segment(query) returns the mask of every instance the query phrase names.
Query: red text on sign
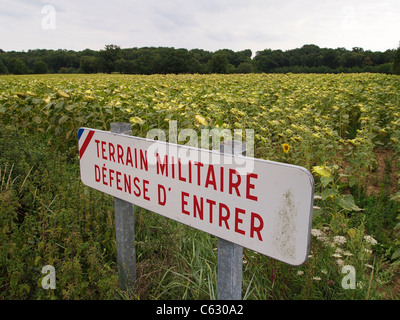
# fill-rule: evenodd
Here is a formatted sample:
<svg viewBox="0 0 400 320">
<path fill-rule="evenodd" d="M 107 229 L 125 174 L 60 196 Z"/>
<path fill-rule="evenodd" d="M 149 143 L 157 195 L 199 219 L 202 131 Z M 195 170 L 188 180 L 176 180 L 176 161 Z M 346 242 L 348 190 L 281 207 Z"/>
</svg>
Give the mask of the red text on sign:
<svg viewBox="0 0 400 320">
<path fill-rule="evenodd" d="M 264 227 L 264 222 L 261 216 L 254 212 L 246 212 L 246 210 L 239 208 L 231 208 L 227 205 L 221 202 L 217 203 L 216 201 L 199 196 L 193 195 L 192 197 L 189 193 L 182 191 L 181 194 L 181 212 L 186 215 L 191 216 L 210 223 L 210 224 L 217 223 L 218 227 L 224 228 L 235 232 L 242 235 L 248 235 L 252 238 L 255 238 L 262 242 L 263 240 L 261 232 Z M 251 220 L 247 224 L 248 226 L 246 231 L 243 225 L 244 219 Z"/>
</svg>

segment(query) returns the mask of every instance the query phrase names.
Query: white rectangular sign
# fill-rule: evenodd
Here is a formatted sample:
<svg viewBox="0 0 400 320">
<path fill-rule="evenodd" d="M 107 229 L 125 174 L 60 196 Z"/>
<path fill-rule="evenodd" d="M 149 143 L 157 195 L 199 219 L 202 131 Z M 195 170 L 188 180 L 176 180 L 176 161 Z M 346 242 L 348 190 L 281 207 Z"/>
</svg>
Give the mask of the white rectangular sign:
<svg viewBox="0 0 400 320">
<path fill-rule="evenodd" d="M 290 264 L 299 265 L 305 262 L 308 255 L 312 217 L 314 185 L 313 176 L 304 168 L 297 166 L 241 156 L 234 156 L 213 151 L 86 128 L 81 128 L 78 133 L 81 177 L 83 183 L 88 186 L 213 235 Z"/>
</svg>

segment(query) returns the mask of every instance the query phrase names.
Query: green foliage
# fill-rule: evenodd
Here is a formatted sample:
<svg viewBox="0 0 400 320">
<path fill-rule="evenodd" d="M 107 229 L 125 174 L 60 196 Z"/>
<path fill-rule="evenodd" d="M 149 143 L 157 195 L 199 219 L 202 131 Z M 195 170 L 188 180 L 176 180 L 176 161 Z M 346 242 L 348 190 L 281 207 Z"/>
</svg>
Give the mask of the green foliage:
<svg viewBox="0 0 400 320">
<path fill-rule="evenodd" d="M 116 255 L 113 230 L 112 208 L 104 195 L 93 192 L 82 185 L 79 178 L 76 164 L 68 164 L 64 156 L 54 151 L 43 138 L 25 137 L 11 127 L 3 127 L 1 134 L 1 150 L 5 150 L 0 157 L 1 184 L 0 195 L 2 230 L 0 234 L 0 281 L 1 285 L 0 298 L 5 299 L 97 299 L 109 299 L 114 297 L 118 284 L 114 261 Z M 41 286 L 41 268 L 48 264 L 53 265 L 57 273 L 56 290 L 43 290 Z M 14 149 L 16 145 L 21 149 Z"/>
<path fill-rule="evenodd" d="M 0 218 L 2 222 L 0 236 L 0 299 L 216 299 L 217 255 L 217 239 L 211 236 L 142 209 L 135 210 L 137 262 L 137 291 L 121 291 L 118 287 L 118 279 L 112 198 L 82 185 L 79 174 L 76 134 L 80 126 L 109 130 L 110 122 L 131 120 L 133 135 L 145 137 L 149 129 L 158 128 L 168 131 L 168 121 L 177 119 L 179 128 L 254 128 L 255 157 L 300 165 L 314 171 L 316 193 L 320 196 L 315 202 L 310 257 L 302 266 L 293 267 L 245 249 L 243 269 L 243 299 L 398 299 L 396 291 L 392 290 L 398 270 L 398 222 L 399 206 L 394 195 L 398 192 L 397 178 L 400 134 L 399 125 L 399 80 L 397 76 L 376 74 L 353 75 L 286 75 L 242 74 L 238 75 L 163 75 L 142 76 L 110 75 L 74 75 L 10 76 L 0 77 Z M 43 290 L 41 268 L 48 264 L 55 266 L 57 278 L 55 290 Z M 342 288 L 342 267 L 349 264 L 355 268 L 357 289 Z M 384 175 L 374 180 L 376 174 L 382 172 L 378 154 L 381 149 L 388 152 L 384 162 Z M 240 63 L 224 52 L 229 64 Z M 204 52 L 197 52 L 196 59 L 207 60 Z M 378 192 L 366 195 L 372 185 Z M 283 143 L 289 146 L 288 152 L 281 151 Z M 318 48 L 308 47 L 310 54 Z"/>
<path fill-rule="evenodd" d="M 0 61 L 0 74 L 8 74 L 8 70 L 7 68 L 1 60 Z"/>
<path fill-rule="evenodd" d="M 30 70 L 29 69 L 26 65 L 25 62 L 19 59 L 15 58 L 12 58 L 8 63 L 7 67 L 9 72 L 13 74 L 19 75 L 24 74 L 28 74 Z"/>
<path fill-rule="evenodd" d="M 395 53 L 392 68 L 392 73 L 396 74 L 400 74 L 400 46 L 399 46 Z"/>
<path fill-rule="evenodd" d="M 104 49 L 97 51 L 86 49 L 82 51 L 37 49 L 24 52 L 0 52 L 0 57 L 6 67 L 11 63 L 11 69 L 3 70 L 0 62 L 0 74 L 49 73 L 111 73 L 116 72 L 124 74 L 196 74 L 217 73 L 221 74 L 234 73 L 289 73 L 358 73 L 362 72 L 375 73 L 391 73 L 395 54 L 395 50 L 387 50 L 383 52 L 371 52 L 355 47 L 351 51 L 343 48 L 332 49 L 319 47 L 311 44 L 287 51 L 267 49 L 257 52 L 253 58 L 251 50 L 234 51 L 229 49 L 223 49 L 212 52 L 199 49 L 186 50 L 181 48 L 159 47 L 121 48 L 115 44 L 106 45 Z M 47 70 L 44 65 L 40 67 L 34 65 L 40 61 L 47 64 Z M 20 61 L 15 65 L 16 59 Z"/>
<path fill-rule="evenodd" d="M 210 73 L 217 73 L 224 74 L 228 73 L 229 63 L 229 62 L 226 56 L 223 52 L 219 52 L 215 54 L 214 54 L 208 65 L 208 69 Z"/>
<path fill-rule="evenodd" d="M 393 229 L 394 233 L 396 234 L 396 239 L 394 243 L 394 251 L 391 258 L 392 259 L 396 261 L 400 261 L 400 208 L 397 213 L 398 213 L 398 215 L 396 219 L 396 223 Z M 390 199 L 393 201 L 395 201 L 400 202 L 400 191 L 399 191 Z"/>
<path fill-rule="evenodd" d="M 115 64 L 118 59 L 121 55 L 121 49 L 119 46 L 110 44 L 112 45 L 106 45 L 104 50 L 101 50 L 99 54 L 100 54 L 101 61 L 103 70 L 107 73 L 111 73 L 111 72 L 115 71 Z"/>
<path fill-rule="evenodd" d="M 82 73 L 90 74 L 91 73 L 96 73 L 99 68 L 98 64 L 98 60 L 96 57 L 92 56 L 82 56 L 80 60 L 80 69 Z"/>
<path fill-rule="evenodd" d="M 48 66 L 44 61 L 38 60 L 39 61 L 35 61 L 33 65 L 33 73 L 36 74 L 44 74 L 48 73 Z"/>
</svg>

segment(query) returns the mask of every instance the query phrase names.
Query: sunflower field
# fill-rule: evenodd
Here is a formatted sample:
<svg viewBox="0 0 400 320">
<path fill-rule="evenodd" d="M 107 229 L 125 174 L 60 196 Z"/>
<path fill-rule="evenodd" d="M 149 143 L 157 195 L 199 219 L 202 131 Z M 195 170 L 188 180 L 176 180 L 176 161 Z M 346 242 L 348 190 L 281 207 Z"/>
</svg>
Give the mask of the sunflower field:
<svg viewBox="0 0 400 320">
<path fill-rule="evenodd" d="M 131 122 L 133 135 L 145 138 L 148 131 L 156 128 L 168 131 L 170 121 L 176 121 L 179 129 L 242 129 L 244 141 L 246 129 L 254 129 L 254 157 L 299 165 L 313 173 L 316 184 L 310 255 L 306 263 L 296 268 L 244 249 L 242 299 L 400 299 L 399 267 L 400 259 L 400 76 L 364 73 L 360 74 L 278 74 L 190 75 L 70 75 L 0 76 L 0 220 L 0 299 L 215 299 L 217 270 L 216 238 L 139 208 L 136 209 L 137 290 L 125 291 L 119 289 L 112 198 L 85 186 L 80 182 L 77 131 L 81 126 L 110 131 L 111 122 Z M 56 288 L 45 290 L 42 286 L 42 268 L 51 264 L 56 270 Z M 352 270 L 355 279 L 350 279 L 347 270 Z"/>
</svg>

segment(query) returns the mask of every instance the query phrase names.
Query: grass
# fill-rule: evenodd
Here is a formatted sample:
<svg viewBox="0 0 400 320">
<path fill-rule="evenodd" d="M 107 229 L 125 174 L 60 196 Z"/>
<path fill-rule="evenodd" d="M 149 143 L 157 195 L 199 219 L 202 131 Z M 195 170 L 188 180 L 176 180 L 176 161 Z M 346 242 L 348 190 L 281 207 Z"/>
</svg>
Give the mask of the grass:
<svg viewBox="0 0 400 320">
<path fill-rule="evenodd" d="M 33 139 L 20 134 L 9 126 L 1 131 L 1 186 L 0 190 L 2 229 L 0 242 L 1 250 L 0 295 L 2 299 L 217 299 L 217 242 L 216 238 L 140 208 L 136 208 L 137 291 L 120 291 L 118 284 L 112 198 L 83 186 L 79 180 L 77 162 L 53 151 L 44 139 Z M 243 259 L 243 299 L 398 299 L 390 289 L 396 278 L 398 266 L 390 262 L 385 252 L 390 249 L 391 229 L 398 206 L 383 194 L 379 196 L 362 197 L 364 212 L 362 217 L 348 217 L 347 222 L 354 232 L 343 245 L 334 244 L 335 235 L 329 227 L 334 218 L 319 216 L 314 222 L 314 227 L 323 230 L 323 237 L 312 237 L 310 255 L 306 263 L 299 267 L 293 267 L 245 249 Z M 41 285 L 41 268 L 47 264 L 53 265 L 57 273 L 56 290 L 42 290 Z M 341 282 L 344 276 L 340 269 L 345 264 L 354 266 L 356 271 L 357 290 L 343 290 Z M 380 247 L 374 247 L 362 239 L 367 231 L 379 240 Z M 21 146 L 19 150 L 12 148 L 15 144 Z M 338 265 L 340 252 L 343 263 Z M 352 253 L 347 257 L 343 252 Z"/>
<path fill-rule="evenodd" d="M 67 157 L 47 144 L 46 139 L 35 139 L 19 134 L 14 128 L 8 127 L 1 131 L 1 183 L 0 192 L 2 228 L 0 244 L 1 248 L 0 299 L 217 299 L 217 238 L 139 208 L 136 209 L 137 290 L 123 291 L 118 288 L 118 279 L 112 198 L 82 185 L 80 181 L 77 161 Z M 347 217 L 316 216 L 313 227 L 323 231 L 323 239 L 312 236 L 310 256 L 306 263 L 298 267 L 293 267 L 245 249 L 243 259 L 243 299 L 399 299 L 398 294 L 390 288 L 397 285 L 398 264 L 390 262 L 390 253 L 392 249 L 393 225 L 400 206 L 390 200 L 382 187 L 382 192 L 376 196 L 361 196 L 358 203 L 366 210 L 361 214 Z M 336 234 L 328 227 L 341 218 L 354 231 L 342 245 L 332 244 Z M 41 268 L 48 264 L 53 265 L 57 273 L 56 290 L 43 290 L 41 286 Z M 344 290 L 341 285 L 344 274 L 340 271 L 344 264 L 355 266 L 357 287 L 353 290 Z M 362 240 L 365 233 L 372 234 L 380 245 L 373 246 Z"/>
<path fill-rule="evenodd" d="M 43 105 L 29 97 L 21 102 L 24 106 L 21 112 L 12 113 L 19 98 L 10 94 L 0 108 L 2 118 L 8 111 L 0 132 L 0 209 L 1 228 L 0 237 L 0 299 L 217 299 L 217 238 L 140 208 L 135 208 L 135 219 L 137 270 L 136 290 L 121 291 L 118 286 L 113 202 L 111 197 L 84 186 L 80 180 L 76 140 L 68 132 L 56 136 L 57 123 L 64 121 L 56 108 L 63 110 L 59 100 L 53 106 Z M 361 142 L 356 149 L 352 149 L 352 162 L 338 161 L 341 165 L 335 172 L 335 180 L 320 181 L 316 174 L 316 191 L 328 197 L 315 203 L 320 209 L 314 211 L 313 228 L 309 258 L 302 266 L 293 267 L 244 248 L 242 298 L 252 300 L 291 300 L 400 299 L 398 275 L 400 260 L 391 258 L 400 245 L 396 226 L 400 211 L 399 203 L 391 199 L 397 189 L 398 159 L 392 149 L 381 145 L 377 149 Z M 54 265 L 57 277 L 55 290 L 43 290 L 41 283 L 44 276 L 41 272 L 44 265 Z M 311 165 L 313 143 L 308 141 L 310 153 L 296 151 L 295 141 L 290 140 L 291 149 L 289 154 L 281 154 L 289 161 L 306 157 Z M 355 289 L 344 289 L 342 283 L 346 275 L 344 266 L 352 266 L 355 272 Z M 42 120 L 36 118 L 38 110 L 49 113 L 49 119 L 45 126 L 40 126 Z M 346 175 L 350 167 L 363 169 L 354 181 Z M 358 134 L 360 116 L 354 125 L 347 128 L 350 138 Z M 343 206 L 354 205 L 346 196 L 352 193 L 354 202 L 362 211 L 346 210 Z M 278 150 L 282 150 L 282 141 L 272 132 L 270 138 L 274 140 Z M 99 126 L 106 125 L 95 113 L 90 115 Z M 362 161 L 366 158 L 365 154 L 372 158 L 369 169 Z M 72 114 L 69 128 L 74 132 L 77 119 L 72 119 Z M 112 120 L 113 109 L 105 108 L 109 113 L 106 123 Z M 377 240 L 377 244 L 367 242 L 367 234 Z M 374 153 L 357 154 L 363 147 Z M 31 103 L 39 105 L 39 109 L 29 109 Z M 32 81 L 49 79 L 30 77 Z M 12 125 L 14 115 L 19 115 L 17 121 Z M 157 121 L 165 122 L 162 114 Z M 86 89 L 82 85 L 79 89 L 84 93 Z M 25 119 L 28 113 L 31 120 Z"/>
</svg>

